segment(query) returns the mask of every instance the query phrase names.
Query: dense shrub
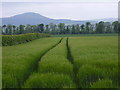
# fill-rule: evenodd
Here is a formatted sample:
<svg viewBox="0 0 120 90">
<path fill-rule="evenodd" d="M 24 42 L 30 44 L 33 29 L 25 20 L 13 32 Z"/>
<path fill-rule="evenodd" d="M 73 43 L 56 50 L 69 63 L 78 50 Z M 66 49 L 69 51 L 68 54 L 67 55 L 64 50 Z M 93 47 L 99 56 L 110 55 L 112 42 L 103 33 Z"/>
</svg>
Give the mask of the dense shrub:
<svg viewBox="0 0 120 90">
<path fill-rule="evenodd" d="M 51 35 L 39 33 L 30 33 L 28 34 L 14 35 L 2 35 L 2 46 L 9 46 L 19 44 L 28 42 L 39 38 L 45 37 L 49 37 Z"/>
</svg>

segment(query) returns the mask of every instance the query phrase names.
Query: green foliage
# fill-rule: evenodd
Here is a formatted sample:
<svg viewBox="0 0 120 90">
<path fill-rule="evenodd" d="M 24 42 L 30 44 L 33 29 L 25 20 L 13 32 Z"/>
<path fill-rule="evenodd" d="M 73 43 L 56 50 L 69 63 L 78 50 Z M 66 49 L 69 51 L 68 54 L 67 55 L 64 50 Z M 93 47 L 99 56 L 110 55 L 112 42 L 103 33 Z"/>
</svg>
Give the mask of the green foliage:
<svg viewBox="0 0 120 90">
<path fill-rule="evenodd" d="M 20 31 L 20 34 L 23 34 L 24 32 L 24 28 L 25 26 L 24 25 L 20 25 L 19 27 Z"/>
<path fill-rule="evenodd" d="M 112 80 L 106 79 L 104 80 L 99 80 L 96 82 L 92 84 L 94 85 L 91 85 L 91 88 L 117 88 L 113 85 Z"/>
<path fill-rule="evenodd" d="M 44 24 L 40 24 L 38 25 L 39 29 L 39 31 L 41 34 L 44 30 Z"/>
<path fill-rule="evenodd" d="M 41 39 L 35 40 L 31 42 L 23 44 L 16 45 L 12 46 L 4 47 L 2 49 L 3 53 L 2 51 L 2 63 L 3 61 L 2 68 L 3 84 L 3 88 L 7 88 L 7 87 L 11 88 L 16 87 L 21 87 L 21 86 L 26 78 L 27 78 L 29 74 L 33 72 L 33 71 L 36 66 L 36 62 L 40 61 L 39 60 L 39 57 L 48 50 L 56 44 L 58 43 L 61 38 L 43 38 Z"/>
<path fill-rule="evenodd" d="M 36 73 L 32 74 L 28 80 L 26 82 L 24 86 L 26 88 L 75 88 L 75 84 L 73 83 L 73 79 L 71 78 L 73 75 L 73 67 L 71 63 L 67 60 L 67 50 L 66 43 L 66 39 L 67 38 L 63 39 L 61 43 L 56 46 L 56 47 L 51 50 L 41 58 L 41 61 L 39 63 L 38 73 Z"/>
<path fill-rule="evenodd" d="M 66 43 L 66 39 L 67 38 L 63 39 L 61 43 L 56 47 L 51 50 L 44 56 L 43 57 L 41 60 L 41 62 L 39 62 L 39 72 L 44 73 L 52 72 L 57 73 L 68 74 L 66 75 L 72 76 L 73 74 L 73 67 L 71 63 L 67 60 L 67 50 Z"/>
<path fill-rule="evenodd" d="M 116 85 L 117 88 L 118 85 L 118 81 L 119 83 L 118 78 L 118 68 L 117 67 L 115 68 L 110 68 L 109 66 L 105 67 L 104 66 L 100 68 L 101 67 L 96 67 L 95 65 L 89 64 L 85 64 L 81 66 L 78 72 L 77 76 L 79 84 L 79 86 L 85 88 L 89 88 L 91 84 L 99 80 L 108 78 L 109 79 Z"/>
<path fill-rule="evenodd" d="M 118 27 L 120 27 L 120 23 L 117 21 L 116 21 L 112 23 L 114 31 L 114 32 L 119 33 L 120 32 L 120 28 Z"/>
<path fill-rule="evenodd" d="M 102 71 L 101 73 L 102 70 L 90 65 L 85 65 L 81 66 L 78 72 L 77 76 L 79 84 L 79 87 L 85 88 L 89 88 L 91 83 L 92 83 L 102 78 L 103 78 Z"/>
<path fill-rule="evenodd" d="M 74 87 L 83 88 L 116 88 L 119 86 L 119 82 L 118 67 L 118 40 L 117 36 L 94 36 L 96 37 L 90 36 L 92 37 L 70 37 L 68 40 L 68 46 L 70 50 L 70 52 L 69 52 L 72 56 L 73 60 L 73 64 L 71 64 L 69 60 L 68 62 L 67 56 L 68 50 L 66 42 L 67 38 L 62 39 L 61 43 L 60 43 L 56 46 L 55 46 L 60 40 L 60 38 L 42 38 L 28 43 L 16 45 L 14 46 L 3 47 L 3 81 L 3 88 L 9 87 L 20 87 L 24 84 L 23 88 L 76 88 Z M 35 71 L 37 72 L 33 72 L 34 67 L 36 67 L 37 65 L 37 67 Z M 43 55 L 45 55 L 43 57 L 39 58 L 39 57 Z M 29 74 L 30 76 L 31 77 L 27 78 Z M 46 52 L 48 52 L 46 54 L 42 54 Z M 51 47 L 55 47 L 53 48 L 51 50 Z M 76 85 L 74 84 L 76 81 Z"/>
<path fill-rule="evenodd" d="M 90 22 L 86 22 L 86 33 L 90 33 L 90 27 L 91 23 Z"/>
<path fill-rule="evenodd" d="M 61 43 L 56 46 L 56 47 L 51 50 L 41 58 L 41 62 L 40 60 L 39 65 L 38 71 L 35 75 L 35 73 L 30 76 L 30 77 L 26 82 L 24 86 L 24 87 L 29 88 L 75 88 L 75 84 L 73 82 L 73 67 L 71 63 L 67 60 L 67 53 L 66 40 L 68 39 L 64 38 Z"/>
<path fill-rule="evenodd" d="M 71 88 L 75 88 L 75 86 L 73 82 L 69 76 L 67 75 L 62 74 L 50 73 L 43 74 L 37 73 L 34 74 L 28 79 L 23 88 L 66 88 L 64 87 Z"/>
<path fill-rule="evenodd" d="M 16 78 L 17 77 L 13 77 L 15 76 L 11 74 L 4 74 L 4 76 L 2 78 L 2 88 L 18 88 L 19 87 L 18 82 Z"/>
<path fill-rule="evenodd" d="M 25 25 L 21 25 L 17 26 L 8 24 L 9 25 L 3 25 L 2 28 L 3 28 L 2 33 L 4 35 L 22 34 L 27 33 L 42 33 L 51 34 L 55 35 L 53 34 L 59 34 L 57 35 L 62 34 L 93 34 L 97 33 L 95 34 L 111 33 L 118 33 L 120 29 L 119 30 L 120 26 L 120 23 L 117 21 L 116 21 L 111 24 L 110 22 L 105 22 L 101 21 L 95 24 L 91 24 L 90 22 L 86 22 L 86 23 L 81 25 L 79 24 L 68 25 L 64 23 L 57 23 L 59 24 L 50 23 L 47 25 L 41 24 L 43 23 L 36 25 L 29 25 L 31 24 Z"/>
<path fill-rule="evenodd" d="M 64 23 L 60 23 L 58 24 L 59 32 L 60 34 L 64 34 L 65 26 L 65 24 Z"/>
<path fill-rule="evenodd" d="M 9 24 L 7 26 L 8 32 L 9 30 L 8 34 L 11 35 L 12 35 L 12 26 L 13 25 Z"/>
<path fill-rule="evenodd" d="M 103 36 L 105 37 L 73 37 L 69 38 L 69 44 L 74 61 L 74 69 L 77 74 L 76 80 L 77 78 L 78 87 L 86 88 L 90 88 L 91 84 L 92 84 L 97 81 L 102 79 L 106 79 L 107 78 L 111 80 L 115 86 L 116 88 L 118 85 L 118 81 L 119 83 L 118 76 L 119 78 L 118 73 L 118 40 L 117 36 L 113 36 L 109 37 Z"/>
<path fill-rule="evenodd" d="M 46 34 L 34 33 L 30 33 L 28 34 L 14 35 L 2 35 L 2 45 L 5 46 L 9 46 L 19 44 L 28 42 L 39 38 L 45 37 L 49 37 L 51 35 Z"/>
<path fill-rule="evenodd" d="M 105 31 L 105 26 L 103 21 L 99 22 L 96 26 L 96 33 L 104 33 Z"/>
</svg>

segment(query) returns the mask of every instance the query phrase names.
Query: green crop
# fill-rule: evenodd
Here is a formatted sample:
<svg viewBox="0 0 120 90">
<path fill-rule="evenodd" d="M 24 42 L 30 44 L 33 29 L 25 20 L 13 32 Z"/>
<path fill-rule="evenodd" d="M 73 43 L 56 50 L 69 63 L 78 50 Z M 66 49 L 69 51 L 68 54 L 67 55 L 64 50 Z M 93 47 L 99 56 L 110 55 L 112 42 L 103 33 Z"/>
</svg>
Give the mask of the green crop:
<svg viewBox="0 0 120 90">
<path fill-rule="evenodd" d="M 60 41 L 60 38 L 40 38 L 42 39 L 35 40 L 31 42 L 23 44 L 16 45 L 12 46 L 4 47 L 2 48 L 3 54 L 3 67 L 2 65 L 3 71 L 2 70 L 3 78 L 3 88 L 9 88 L 16 87 L 20 87 L 28 76 L 29 76 L 29 74 L 33 72 L 34 68 L 37 66 L 37 62 L 39 61 L 40 56 L 41 56 L 56 44 Z"/>
<path fill-rule="evenodd" d="M 3 67 L 2 76 L 3 76 L 2 80 L 3 88 L 56 88 L 60 89 L 67 88 L 119 88 L 119 77 L 118 72 L 119 74 L 118 67 L 118 37 L 116 36 L 93 36 L 85 37 L 87 36 L 83 36 L 81 37 L 72 37 L 66 38 L 64 37 L 63 39 L 55 37 L 53 38 L 42 38 L 37 40 L 33 40 L 32 42 L 22 44 L 11 46 L 4 46 L 2 50 L 3 50 L 3 64 L 2 69 Z"/>
<path fill-rule="evenodd" d="M 56 47 L 51 50 L 44 56 L 43 57 L 41 60 L 41 62 L 39 62 L 39 72 L 43 73 L 52 72 L 67 74 L 71 76 L 73 75 L 73 66 L 69 61 L 67 58 L 67 50 L 66 43 L 66 39 L 67 38 L 63 39 L 61 43 Z"/>
<path fill-rule="evenodd" d="M 106 79 L 104 80 L 99 80 L 96 82 L 92 84 L 94 85 L 91 85 L 91 88 L 115 88 L 117 87 L 113 85 L 112 80 Z"/>
<path fill-rule="evenodd" d="M 51 73 L 39 74 L 41 73 L 33 73 L 35 74 L 31 75 L 32 76 L 28 79 L 23 88 L 67 88 L 65 87 L 70 88 L 75 88 L 75 85 L 71 79 L 68 75 L 61 74 Z"/>
<path fill-rule="evenodd" d="M 116 36 L 112 36 L 110 37 L 81 37 L 77 38 L 75 37 L 69 38 L 69 45 L 73 59 L 74 59 L 74 70 L 76 73 L 76 78 L 78 83 L 78 87 L 83 88 L 89 88 L 90 86 L 90 85 L 99 80 L 108 78 L 109 79 L 113 82 L 116 86 L 117 87 L 119 81 L 118 80 L 118 37 Z"/>
<path fill-rule="evenodd" d="M 42 57 L 40 62 L 39 63 L 38 72 L 32 75 L 31 76 L 26 82 L 24 86 L 25 87 L 30 88 L 34 87 L 32 88 L 72 88 L 74 87 L 75 89 L 75 83 L 74 85 L 72 77 L 73 75 L 73 66 L 69 61 L 67 58 L 67 53 L 66 40 L 68 39 L 64 38 L 60 44 L 59 44 L 54 48 L 48 52 Z"/>
</svg>

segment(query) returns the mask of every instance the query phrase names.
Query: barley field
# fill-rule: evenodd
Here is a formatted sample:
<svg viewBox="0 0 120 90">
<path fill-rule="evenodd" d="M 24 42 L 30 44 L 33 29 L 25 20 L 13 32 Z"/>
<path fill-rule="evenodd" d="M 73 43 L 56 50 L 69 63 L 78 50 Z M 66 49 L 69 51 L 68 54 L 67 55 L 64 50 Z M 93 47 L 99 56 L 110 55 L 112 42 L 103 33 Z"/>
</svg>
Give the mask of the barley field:
<svg viewBox="0 0 120 90">
<path fill-rule="evenodd" d="M 118 88 L 119 86 L 119 82 L 118 77 L 119 79 L 118 70 L 118 36 L 93 36 L 85 37 L 87 36 L 83 36 L 81 37 L 50 37 L 34 40 L 30 42 L 17 45 L 9 46 L 3 46 L 2 50 L 3 52 L 3 56 L 2 54 L 3 60 L 2 61 L 3 67 L 2 65 L 3 70 L 2 75 L 3 76 L 2 81 L 2 87 L 5 88 Z"/>
</svg>

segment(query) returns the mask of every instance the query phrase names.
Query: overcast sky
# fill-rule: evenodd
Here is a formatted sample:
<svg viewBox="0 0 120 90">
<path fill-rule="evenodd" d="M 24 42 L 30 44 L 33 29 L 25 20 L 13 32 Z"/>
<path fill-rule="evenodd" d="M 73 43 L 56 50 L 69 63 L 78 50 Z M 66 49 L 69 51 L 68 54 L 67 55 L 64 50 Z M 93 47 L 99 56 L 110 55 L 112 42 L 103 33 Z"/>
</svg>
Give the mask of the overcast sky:
<svg viewBox="0 0 120 90">
<path fill-rule="evenodd" d="M 81 20 L 89 20 L 93 19 L 110 18 L 117 18 L 118 16 L 118 1 L 120 0 L 63 0 L 44 0 L 40 2 L 40 0 L 39 1 L 38 3 L 38 0 L 29 0 L 29 2 L 26 0 L 23 1 L 25 2 L 20 1 L 22 2 L 14 2 L 14 0 L 11 0 L 11 2 L 6 2 L 9 0 L 4 0 L 4 3 L 2 3 L 2 15 L 0 15 L 0 17 L 8 17 L 28 12 L 35 12 L 47 17 L 55 19 L 64 19 Z"/>
</svg>

